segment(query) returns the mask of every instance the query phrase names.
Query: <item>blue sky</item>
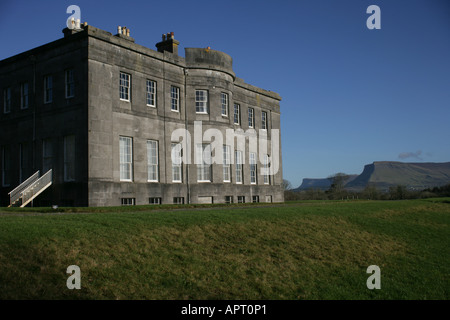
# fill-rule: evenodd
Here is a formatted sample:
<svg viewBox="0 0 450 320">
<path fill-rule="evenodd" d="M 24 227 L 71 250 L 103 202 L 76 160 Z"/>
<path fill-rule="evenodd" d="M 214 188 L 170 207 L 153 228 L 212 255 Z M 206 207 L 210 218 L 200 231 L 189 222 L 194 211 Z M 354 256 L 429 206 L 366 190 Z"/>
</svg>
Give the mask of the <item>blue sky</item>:
<svg viewBox="0 0 450 320">
<path fill-rule="evenodd" d="M 181 43 L 180 53 L 184 56 L 184 47 L 208 47 L 232 55 L 234 72 L 248 83 L 279 93 L 282 97 L 281 107 L 283 162 L 284 178 L 290 180 L 294 187 L 300 185 L 303 178 L 322 178 L 338 172 L 361 173 L 364 165 L 375 161 L 450 162 L 450 1 L 440 0 L 383 1 L 379 0 L 296 0 L 182 1 L 42 1 L 0 0 L 0 28 L 2 32 L 0 48 L 0 60 L 60 38 L 67 18 L 66 8 L 73 3 L 81 8 L 81 21 L 115 34 L 118 25 L 127 26 L 137 43 L 154 49 L 162 34 L 173 31 Z M 373 4 L 381 8 L 381 30 L 370 30 L 366 27 L 367 7 Z"/>
</svg>

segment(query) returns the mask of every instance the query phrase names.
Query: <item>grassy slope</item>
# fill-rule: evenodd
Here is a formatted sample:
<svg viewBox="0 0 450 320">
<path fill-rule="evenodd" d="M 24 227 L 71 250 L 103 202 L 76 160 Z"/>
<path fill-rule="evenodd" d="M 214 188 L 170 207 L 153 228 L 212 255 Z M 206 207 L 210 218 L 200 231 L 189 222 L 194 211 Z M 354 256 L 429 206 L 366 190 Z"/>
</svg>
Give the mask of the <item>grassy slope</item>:
<svg viewBox="0 0 450 320">
<path fill-rule="evenodd" d="M 0 299 L 268 299 L 450 299 L 450 207 L 449 203 L 415 200 L 391 202 L 313 202 L 274 206 L 234 208 L 230 210 L 223 208 L 183 211 L 72 214 L 56 215 L 0 215 Z M 66 286 L 66 267 L 73 264 L 81 266 L 82 290 L 69 290 Z M 366 268 L 373 264 L 381 266 L 381 290 L 368 290 Z"/>
</svg>

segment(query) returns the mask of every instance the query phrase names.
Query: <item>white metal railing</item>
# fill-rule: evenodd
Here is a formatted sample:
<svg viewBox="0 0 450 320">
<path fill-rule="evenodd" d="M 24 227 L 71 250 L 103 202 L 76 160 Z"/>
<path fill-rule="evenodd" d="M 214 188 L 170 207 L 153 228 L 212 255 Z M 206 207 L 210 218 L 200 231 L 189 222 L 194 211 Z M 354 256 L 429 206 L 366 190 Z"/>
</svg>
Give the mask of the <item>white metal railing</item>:
<svg viewBox="0 0 450 320">
<path fill-rule="evenodd" d="M 21 207 L 25 206 L 52 184 L 52 169 L 50 169 L 50 170 L 37 180 L 33 183 L 25 190 L 22 193 L 22 202 Z"/>
<path fill-rule="evenodd" d="M 12 206 L 15 202 L 21 198 L 23 190 L 24 191 L 25 190 L 32 184 L 37 180 L 39 179 L 40 172 L 39 170 L 31 176 L 17 187 L 9 193 L 10 197 L 10 206 Z"/>
</svg>

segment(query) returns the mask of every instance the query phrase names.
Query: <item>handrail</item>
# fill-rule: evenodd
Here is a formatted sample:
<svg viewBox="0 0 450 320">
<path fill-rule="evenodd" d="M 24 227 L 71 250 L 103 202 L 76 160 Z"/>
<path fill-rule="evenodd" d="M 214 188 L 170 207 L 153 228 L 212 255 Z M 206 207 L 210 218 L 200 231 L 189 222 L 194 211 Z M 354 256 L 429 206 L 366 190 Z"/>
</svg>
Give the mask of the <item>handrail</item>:
<svg viewBox="0 0 450 320">
<path fill-rule="evenodd" d="M 39 179 L 40 172 L 39 170 L 31 176 L 10 192 L 8 193 L 10 196 L 10 205 L 15 202 L 15 201 L 21 197 L 21 193 L 25 190 L 32 184 Z"/>
<path fill-rule="evenodd" d="M 37 180 L 31 184 L 28 188 L 21 193 L 22 201 L 21 207 L 24 207 L 26 205 L 38 195 L 43 192 L 46 188 L 52 184 L 52 169 L 50 169 L 50 170 Z"/>
</svg>

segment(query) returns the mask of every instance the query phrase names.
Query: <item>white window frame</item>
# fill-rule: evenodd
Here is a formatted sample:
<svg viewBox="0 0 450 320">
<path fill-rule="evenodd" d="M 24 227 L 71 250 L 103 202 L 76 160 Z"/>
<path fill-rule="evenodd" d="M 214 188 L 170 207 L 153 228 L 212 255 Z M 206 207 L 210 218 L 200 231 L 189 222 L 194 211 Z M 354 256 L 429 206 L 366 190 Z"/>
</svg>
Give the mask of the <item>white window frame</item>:
<svg viewBox="0 0 450 320">
<path fill-rule="evenodd" d="M 263 111 L 262 110 L 261 117 L 261 127 L 263 130 L 267 130 L 268 126 L 267 125 L 267 112 Z"/>
<path fill-rule="evenodd" d="M 176 143 L 172 142 L 171 144 L 171 148 L 172 170 L 172 182 L 177 183 L 182 183 L 183 178 L 182 165 L 181 160 L 182 162 L 182 147 L 181 143 Z M 175 178 L 179 175 L 179 179 Z M 175 162 L 174 160 L 175 157 Z"/>
<path fill-rule="evenodd" d="M 159 180 L 159 150 L 158 141 L 154 140 L 147 140 L 147 162 L 148 182 L 158 182 Z"/>
<path fill-rule="evenodd" d="M 6 114 L 10 113 L 11 111 L 11 87 L 7 87 L 9 88 L 5 88 L 3 92 L 4 98 L 4 104 L 3 113 Z"/>
<path fill-rule="evenodd" d="M 236 184 L 243 184 L 243 152 L 239 150 L 236 150 L 235 153 L 235 176 Z"/>
<path fill-rule="evenodd" d="M 75 172 L 76 154 L 75 149 L 76 151 L 75 137 L 74 135 L 64 136 L 64 181 L 67 182 L 75 181 Z"/>
<path fill-rule="evenodd" d="M 199 163 L 197 165 L 197 182 L 211 182 L 212 178 L 212 172 L 211 157 L 212 159 L 211 150 L 211 144 L 196 144 L 196 158 Z"/>
<path fill-rule="evenodd" d="M 170 94 L 171 100 L 171 111 L 176 112 L 180 112 L 180 90 L 179 88 L 175 86 L 171 86 L 171 90 Z"/>
<path fill-rule="evenodd" d="M 124 206 L 134 206 L 136 203 L 136 199 L 134 198 L 121 198 L 121 205 Z"/>
<path fill-rule="evenodd" d="M 119 138 L 119 149 L 120 159 L 119 163 L 120 181 L 130 182 L 133 181 L 133 138 L 129 137 L 121 136 Z"/>
<path fill-rule="evenodd" d="M 184 204 L 184 197 L 173 197 L 173 200 L 174 204 Z"/>
<path fill-rule="evenodd" d="M 20 87 L 21 93 L 21 109 L 27 109 L 29 106 L 29 86 L 28 82 L 23 82 Z"/>
<path fill-rule="evenodd" d="M 250 183 L 253 184 L 257 184 L 257 168 L 256 157 L 256 153 L 251 152 L 250 154 L 249 152 L 249 156 L 250 174 Z"/>
<path fill-rule="evenodd" d="M 234 106 L 234 116 L 233 114 L 234 118 L 233 121 L 235 125 L 240 125 L 240 105 L 235 103 Z M 237 123 L 236 121 L 237 119 Z"/>
<path fill-rule="evenodd" d="M 249 107 L 248 110 L 248 122 L 249 128 L 254 128 L 255 126 L 255 112 L 254 108 Z"/>
<path fill-rule="evenodd" d="M 265 169 L 265 171 L 263 175 L 263 183 L 266 184 L 270 184 L 269 166 L 269 155 L 265 154 L 267 155 L 264 155 L 263 166 Z"/>
<path fill-rule="evenodd" d="M 226 93 L 222 92 L 221 95 L 221 115 L 224 117 L 228 117 L 228 111 L 229 99 L 229 95 Z"/>
<path fill-rule="evenodd" d="M 123 101 L 130 102 L 131 98 L 131 75 L 127 73 L 123 72 L 120 72 L 119 83 L 119 96 L 121 101 Z"/>
<path fill-rule="evenodd" d="M 161 197 L 150 197 L 149 200 L 149 204 L 159 205 L 163 202 L 162 201 Z"/>
<path fill-rule="evenodd" d="M 152 80 L 147 79 L 146 82 L 146 102 L 147 106 L 156 108 L 157 94 L 156 96 L 157 88 L 157 82 Z"/>
<path fill-rule="evenodd" d="M 195 97 L 196 113 L 199 114 L 208 114 L 208 91 L 206 90 L 195 90 Z"/>
<path fill-rule="evenodd" d="M 74 75 L 74 69 L 69 69 L 65 70 L 65 99 L 72 98 L 75 96 L 75 92 Z"/>
<path fill-rule="evenodd" d="M 48 76 L 44 76 L 44 102 L 45 104 L 50 103 L 53 101 L 53 76 L 51 75 L 46 75 Z"/>
<path fill-rule="evenodd" d="M 223 182 L 231 182 L 231 147 L 228 145 L 223 145 Z"/>
</svg>

